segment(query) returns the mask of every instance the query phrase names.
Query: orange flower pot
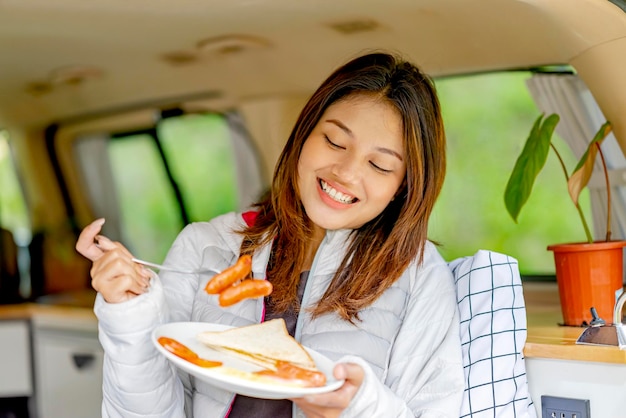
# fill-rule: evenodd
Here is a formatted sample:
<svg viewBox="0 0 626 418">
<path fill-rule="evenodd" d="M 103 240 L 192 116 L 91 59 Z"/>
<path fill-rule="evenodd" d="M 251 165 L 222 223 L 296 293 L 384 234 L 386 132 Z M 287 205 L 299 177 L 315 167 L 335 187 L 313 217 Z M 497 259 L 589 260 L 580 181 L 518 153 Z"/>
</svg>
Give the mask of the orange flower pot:
<svg viewBox="0 0 626 418">
<path fill-rule="evenodd" d="M 613 312 L 616 299 L 623 290 L 623 249 L 626 245 L 626 241 L 610 241 L 605 242 L 562 244 L 550 245 L 547 249 L 554 252 L 556 275 L 564 323 L 568 326 L 588 326 L 592 319 L 590 308 L 594 307 L 599 315 L 608 324 L 613 322 Z"/>
</svg>

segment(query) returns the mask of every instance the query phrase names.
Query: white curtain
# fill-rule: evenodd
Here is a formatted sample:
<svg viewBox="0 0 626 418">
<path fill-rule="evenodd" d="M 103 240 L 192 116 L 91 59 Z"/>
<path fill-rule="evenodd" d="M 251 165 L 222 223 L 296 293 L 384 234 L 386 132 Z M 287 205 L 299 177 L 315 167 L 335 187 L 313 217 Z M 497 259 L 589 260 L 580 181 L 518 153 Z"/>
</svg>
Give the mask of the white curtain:
<svg viewBox="0 0 626 418">
<path fill-rule="evenodd" d="M 230 112 L 225 115 L 228 123 L 230 136 L 237 165 L 237 176 L 238 194 L 240 210 L 247 208 L 250 204 L 255 203 L 268 186 L 268 181 L 262 176 L 265 171 L 261 165 L 259 155 L 240 114 L 236 112 Z"/>
<path fill-rule="evenodd" d="M 536 104 L 545 115 L 556 113 L 561 117 L 556 129 L 557 134 L 571 147 L 576 158 L 580 159 L 596 132 L 606 120 L 591 93 L 582 80 L 576 74 L 534 74 L 527 82 L 527 86 Z M 611 192 L 612 240 L 624 239 L 626 231 L 626 159 L 613 134 L 610 134 L 604 141 L 601 146 L 610 175 Z M 592 206 L 594 238 L 600 240 L 605 238 L 607 206 L 606 190 L 603 171 L 598 155 L 589 188 Z M 574 167 L 569 167 L 570 172 Z"/>
<path fill-rule="evenodd" d="M 74 143 L 73 148 L 75 159 L 78 163 L 82 180 L 85 186 L 82 190 L 88 192 L 88 200 L 92 206 L 95 216 L 99 218 L 103 216 L 106 220 L 102 234 L 116 241 L 122 240 L 119 201 L 113 179 L 113 175 L 107 147 L 109 136 L 105 134 L 94 134 L 89 136 L 82 136 Z"/>
</svg>

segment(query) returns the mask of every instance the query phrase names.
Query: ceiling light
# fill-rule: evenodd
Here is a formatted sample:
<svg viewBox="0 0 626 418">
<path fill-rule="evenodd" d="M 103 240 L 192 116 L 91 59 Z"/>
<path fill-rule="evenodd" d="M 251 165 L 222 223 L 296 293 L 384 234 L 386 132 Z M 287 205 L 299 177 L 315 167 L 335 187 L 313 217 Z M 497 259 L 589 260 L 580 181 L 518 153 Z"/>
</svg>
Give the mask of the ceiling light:
<svg viewBox="0 0 626 418">
<path fill-rule="evenodd" d="M 162 59 L 170 64 L 175 65 L 183 65 L 190 64 L 196 61 L 197 57 L 196 53 L 192 52 L 184 51 L 172 51 L 161 55 Z"/>
<path fill-rule="evenodd" d="M 225 36 L 215 37 L 202 40 L 197 43 L 197 47 L 198 51 L 204 54 L 219 54 L 223 55 L 237 53 L 250 49 L 255 49 L 266 48 L 271 45 L 269 41 L 263 38 L 247 35 L 227 35 Z"/>
<path fill-rule="evenodd" d="M 374 31 L 380 28 L 380 24 L 374 20 L 368 19 L 357 19 L 353 20 L 338 22 L 329 24 L 328 26 L 336 31 L 345 35 L 349 35 L 357 33 L 368 32 Z"/>
<path fill-rule="evenodd" d="M 87 66 L 68 66 L 55 69 L 50 72 L 49 77 L 50 82 L 54 85 L 77 85 L 89 79 L 93 79 L 101 77 L 102 71 L 98 68 Z"/>
</svg>

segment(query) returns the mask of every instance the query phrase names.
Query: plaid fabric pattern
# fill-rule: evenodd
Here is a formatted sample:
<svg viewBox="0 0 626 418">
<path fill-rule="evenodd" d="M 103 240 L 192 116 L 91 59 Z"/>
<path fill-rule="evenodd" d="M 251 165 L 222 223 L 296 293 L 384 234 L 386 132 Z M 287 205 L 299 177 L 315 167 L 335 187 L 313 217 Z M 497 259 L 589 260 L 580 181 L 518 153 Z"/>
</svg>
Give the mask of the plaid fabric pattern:
<svg viewBox="0 0 626 418">
<path fill-rule="evenodd" d="M 465 378 L 465 389 L 460 417 L 483 418 L 536 418 L 536 412 L 529 393 L 523 351 L 527 335 L 525 306 L 517 260 L 506 255 L 480 249 L 474 256 L 459 258 L 449 263 L 455 278 L 461 323 L 461 337 Z"/>
</svg>

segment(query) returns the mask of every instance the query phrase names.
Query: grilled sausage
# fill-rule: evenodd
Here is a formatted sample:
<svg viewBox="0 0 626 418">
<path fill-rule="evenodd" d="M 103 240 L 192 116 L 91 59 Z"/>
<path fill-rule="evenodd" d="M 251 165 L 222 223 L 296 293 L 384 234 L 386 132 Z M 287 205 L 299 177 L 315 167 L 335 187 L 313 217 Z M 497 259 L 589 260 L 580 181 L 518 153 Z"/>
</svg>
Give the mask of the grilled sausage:
<svg viewBox="0 0 626 418">
<path fill-rule="evenodd" d="M 206 285 L 205 290 L 208 294 L 218 294 L 230 286 L 238 281 L 246 278 L 250 274 L 252 259 L 250 255 L 247 254 L 240 257 L 238 261 L 232 266 L 227 268 L 220 273 L 214 276 Z"/>
<path fill-rule="evenodd" d="M 201 367 L 214 367 L 221 366 L 223 362 L 209 360 L 201 358 L 193 351 L 183 344 L 174 339 L 167 337 L 162 336 L 158 338 L 158 342 L 167 350 L 179 357 Z"/>
<path fill-rule="evenodd" d="M 265 280 L 246 279 L 235 285 L 229 287 L 219 293 L 219 302 L 220 306 L 225 307 L 233 305 L 245 299 L 263 297 L 270 295 L 273 289 L 272 285 L 269 281 Z"/>
</svg>

